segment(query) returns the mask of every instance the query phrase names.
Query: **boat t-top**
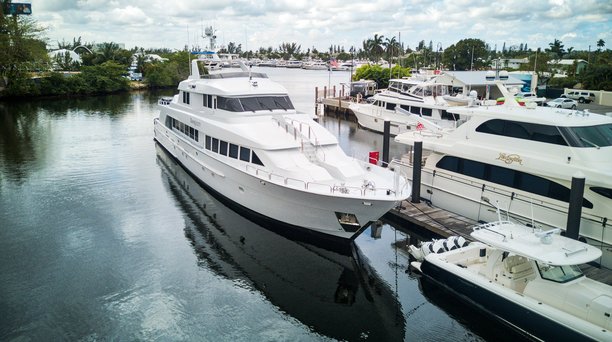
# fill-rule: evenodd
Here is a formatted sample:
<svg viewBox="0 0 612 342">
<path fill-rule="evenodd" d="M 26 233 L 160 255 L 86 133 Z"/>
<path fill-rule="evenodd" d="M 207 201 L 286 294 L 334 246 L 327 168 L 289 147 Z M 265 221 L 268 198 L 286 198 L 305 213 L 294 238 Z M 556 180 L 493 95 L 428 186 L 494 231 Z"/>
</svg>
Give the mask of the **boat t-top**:
<svg viewBox="0 0 612 342">
<path fill-rule="evenodd" d="M 242 63 L 242 71 L 206 71 L 201 74 L 194 59 L 189 78 L 179 83 L 179 94 L 159 100 L 160 116 L 154 123 L 155 139 L 184 167 L 210 191 L 234 207 L 268 223 L 281 224 L 289 228 L 321 233 L 325 236 L 343 239 L 353 239 L 372 222 L 378 219 L 410 194 L 410 186 L 393 163 L 386 168 L 349 157 L 343 152 L 335 136 L 313 120 L 311 115 L 296 112 L 285 88 L 269 79 L 265 74 L 253 72 Z"/>
<path fill-rule="evenodd" d="M 410 254 L 417 258 L 411 264 L 429 279 L 457 294 L 462 299 L 493 315 L 504 323 L 538 340 L 555 341 L 582 341 L 587 340 L 608 341 L 612 340 L 612 286 L 587 278 L 578 266 L 599 259 L 602 250 L 588 244 L 559 235 L 560 228 L 545 231 L 506 220 L 476 225 L 470 235 L 478 241 L 459 245 L 456 237 L 410 247 Z"/>
</svg>

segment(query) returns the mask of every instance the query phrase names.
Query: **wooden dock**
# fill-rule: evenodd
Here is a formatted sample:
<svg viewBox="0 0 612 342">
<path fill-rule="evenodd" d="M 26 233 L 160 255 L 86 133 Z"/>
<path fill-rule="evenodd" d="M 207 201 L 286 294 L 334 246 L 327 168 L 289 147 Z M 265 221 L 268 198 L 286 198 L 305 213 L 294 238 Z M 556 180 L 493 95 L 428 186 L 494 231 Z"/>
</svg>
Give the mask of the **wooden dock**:
<svg viewBox="0 0 612 342">
<path fill-rule="evenodd" d="M 427 202 L 413 203 L 409 201 L 403 201 L 400 207 L 393 209 L 386 214 L 383 219 L 395 223 L 396 228 L 410 234 L 417 235 L 416 240 L 407 239 L 406 241 L 396 241 L 395 247 L 403 250 L 408 254 L 408 246 L 414 243 L 418 240 L 430 240 L 432 234 L 440 238 L 446 238 L 453 235 L 461 236 L 470 241 L 474 241 L 470 234 L 474 225 L 478 224 L 478 222 L 454 213 L 438 208 L 431 206 Z M 597 281 L 610 285 L 612 285 L 612 270 L 605 268 L 601 268 L 595 265 L 589 264 L 579 266 L 586 276 Z M 415 232 L 415 228 L 421 232 Z M 423 231 L 428 232 L 423 235 Z"/>
</svg>

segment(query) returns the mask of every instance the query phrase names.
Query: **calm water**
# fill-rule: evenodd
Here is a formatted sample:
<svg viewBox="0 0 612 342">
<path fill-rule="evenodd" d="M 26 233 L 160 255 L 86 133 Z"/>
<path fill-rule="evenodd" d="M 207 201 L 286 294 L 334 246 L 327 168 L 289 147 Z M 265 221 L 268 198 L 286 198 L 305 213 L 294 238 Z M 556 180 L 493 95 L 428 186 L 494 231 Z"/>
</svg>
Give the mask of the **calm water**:
<svg viewBox="0 0 612 342">
<path fill-rule="evenodd" d="M 0 104 L 0 340 L 185 340 L 208 341 L 279 341 L 360 340 L 387 341 L 492 340 L 515 339 L 506 330 L 498 334 L 499 326 L 416 276 L 406 273 L 408 258 L 393 248 L 393 243 L 407 236 L 385 223 L 381 238 L 373 238 L 369 229 L 360 236 L 347 255 L 323 249 L 314 244 L 283 236 L 249 221 L 211 197 L 152 141 L 156 99 L 163 94 L 136 93 L 66 100 L 32 101 Z M 298 110 L 314 112 L 314 87 L 348 81 L 348 74 L 267 68 L 270 77 L 286 85 Z M 354 123 L 327 118 L 322 123 L 338 136 L 346 153 L 365 158 L 368 151 L 381 149 L 383 136 L 358 129 Z M 404 147 L 392 145 L 391 156 L 400 156 Z"/>
</svg>

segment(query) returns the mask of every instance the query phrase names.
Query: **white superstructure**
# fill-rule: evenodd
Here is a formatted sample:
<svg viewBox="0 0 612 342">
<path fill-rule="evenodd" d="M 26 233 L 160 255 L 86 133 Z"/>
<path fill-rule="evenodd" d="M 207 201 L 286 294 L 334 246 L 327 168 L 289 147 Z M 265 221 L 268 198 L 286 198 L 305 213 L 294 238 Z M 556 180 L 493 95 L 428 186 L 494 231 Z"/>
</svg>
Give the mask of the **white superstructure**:
<svg viewBox="0 0 612 342">
<path fill-rule="evenodd" d="M 529 224 L 534 217 L 536 225 L 548 229 L 557 227 L 566 229 L 572 176 L 584 176 L 585 184 L 579 234 L 589 242 L 603 250 L 602 265 L 612 268 L 612 228 L 609 221 L 612 216 L 612 118 L 587 112 L 541 107 L 523 107 L 510 100 L 505 105 L 493 106 L 459 107 L 448 111 L 466 119 L 465 123 L 454 129 L 420 130 L 397 135 L 395 141 L 413 146 L 416 141 L 422 141 L 425 158 L 422 170 L 421 197 L 434 205 L 476 220 L 490 222 L 497 219 L 494 204 L 497 200 L 513 219 Z M 408 175 L 412 175 L 412 159 L 407 157 Z"/>
<path fill-rule="evenodd" d="M 248 210 L 256 216 L 281 223 L 293 229 L 303 228 L 343 239 L 352 239 L 371 222 L 378 219 L 410 194 L 410 186 L 399 173 L 399 168 L 394 171 L 351 158 L 342 151 L 336 138 L 322 126 L 312 120 L 311 115 L 296 113 L 284 87 L 272 81 L 264 74 L 247 71 L 235 72 L 218 72 L 200 76 L 196 61 L 193 61 L 192 76 L 179 84 L 179 93 L 172 98 L 159 100 L 160 118 L 155 120 L 155 139 L 198 179 L 215 193 Z"/>
</svg>

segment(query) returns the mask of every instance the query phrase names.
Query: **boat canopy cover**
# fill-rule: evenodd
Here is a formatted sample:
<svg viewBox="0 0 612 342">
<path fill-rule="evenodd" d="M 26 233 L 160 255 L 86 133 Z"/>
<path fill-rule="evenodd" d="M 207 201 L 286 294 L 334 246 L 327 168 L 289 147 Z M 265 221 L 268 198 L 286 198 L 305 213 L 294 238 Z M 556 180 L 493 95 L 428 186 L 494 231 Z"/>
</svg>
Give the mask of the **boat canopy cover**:
<svg viewBox="0 0 612 342">
<path fill-rule="evenodd" d="M 560 230 L 556 229 L 544 231 L 508 221 L 497 221 L 490 223 L 483 224 L 475 226 L 471 236 L 480 241 L 493 247 L 532 259 L 547 264 L 556 266 L 584 264 L 599 258 L 602 254 L 601 250 L 586 243 L 559 235 Z"/>
</svg>

